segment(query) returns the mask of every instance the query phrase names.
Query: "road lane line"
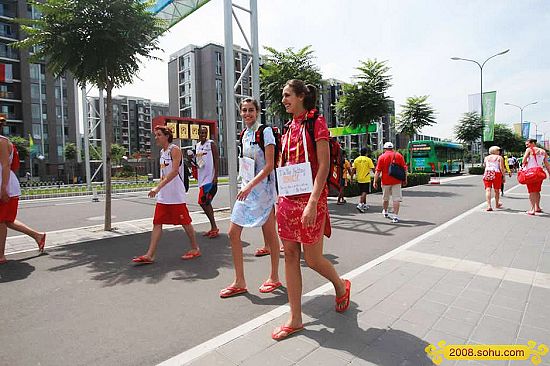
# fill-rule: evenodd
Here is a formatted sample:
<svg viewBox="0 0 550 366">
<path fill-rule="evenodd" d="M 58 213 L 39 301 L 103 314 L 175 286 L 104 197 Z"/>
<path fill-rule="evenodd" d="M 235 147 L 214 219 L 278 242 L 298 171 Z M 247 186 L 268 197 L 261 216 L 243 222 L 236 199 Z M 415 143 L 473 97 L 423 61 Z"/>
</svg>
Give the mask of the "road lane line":
<svg viewBox="0 0 550 366">
<path fill-rule="evenodd" d="M 158 366 L 181 366 L 193 361 L 218 348 L 264 325 L 282 315 L 286 314 L 290 309 L 288 305 L 283 305 L 270 311 L 215 337 L 158 364 Z M 487 204 L 483 202 L 478 205 L 431 230 L 419 236 L 383 255 L 343 275 L 342 278 L 352 279 L 364 273 L 370 269 L 406 250 L 418 243 L 444 230 L 468 216 L 483 208 Z M 329 282 L 303 295 L 302 306 L 314 298 L 325 293 L 333 289 L 333 285 Z M 522 185 L 518 184 L 504 192 L 507 194 Z"/>
</svg>

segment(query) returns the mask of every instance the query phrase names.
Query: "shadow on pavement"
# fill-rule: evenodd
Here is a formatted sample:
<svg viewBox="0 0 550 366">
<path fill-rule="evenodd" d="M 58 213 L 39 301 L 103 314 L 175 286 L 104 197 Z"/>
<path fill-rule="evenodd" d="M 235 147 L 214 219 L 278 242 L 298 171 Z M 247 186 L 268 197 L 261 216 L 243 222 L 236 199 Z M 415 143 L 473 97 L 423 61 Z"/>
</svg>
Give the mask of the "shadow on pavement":
<svg viewBox="0 0 550 366">
<path fill-rule="evenodd" d="M 356 232 L 360 232 L 384 236 L 389 236 L 396 235 L 392 232 L 400 227 L 435 226 L 434 222 L 406 220 L 402 220 L 398 223 L 392 223 L 388 218 L 385 222 L 360 220 L 348 217 L 339 217 L 331 216 L 331 224 L 333 229 L 338 229 Z M 369 217 L 365 215 L 365 220 Z"/>
<path fill-rule="evenodd" d="M 4 283 L 17 281 L 26 279 L 36 268 L 25 261 L 42 255 L 44 254 L 34 256 L 17 260 L 10 260 L 6 263 L 0 266 L 0 283 Z"/>
<path fill-rule="evenodd" d="M 355 302 L 351 301 L 350 307 L 344 315 L 331 311 L 325 312 L 321 315 L 314 309 L 318 309 L 321 304 L 326 310 L 327 306 L 333 306 L 334 296 L 324 295 L 314 299 L 313 312 L 307 313 L 312 307 L 305 305 L 304 312 L 313 317 L 318 317 L 317 320 L 305 324 L 306 330 L 299 336 L 309 338 L 320 344 L 322 347 L 347 352 L 352 359 L 356 357 L 376 365 L 384 366 L 407 365 L 433 365 L 432 361 L 428 358 L 424 350 L 429 343 L 407 332 L 391 328 L 383 329 L 369 326 L 366 316 L 359 321 L 359 311 Z M 365 323 L 360 325 L 360 321 Z"/>
<path fill-rule="evenodd" d="M 440 186 L 449 187 L 472 187 L 477 186 L 473 184 L 469 184 L 451 183 L 446 183 L 442 182 Z"/>
<path fill-rule="evenodd" d="M 143 282 L 149 284 L 157 284 L 170 275 L 175 280 L 193 281 L 203 279 L 211 279 L 218 276 L 220 268 L 232 266 L 231 252 L 227 245 L 228 241 L 226 234 L 214 239 L 207 239 L 197 234 L 197 239 L 203 255 L 196 259 L 185 261 L 179 257 L 190 249 L 187 238 L 183 230 L 165 231 L 158 247 L 155 263 L 147 265 L 136 265 L 131 262 L 132 258 L 145 253 L 149 243 L 150 233 L 146 233 L 82 243 L 63 247 L 50 251 L 50 257 L 62 263 L 50 269 L 50 271 L 61 271 L 83 266 L 87 267 L 92 274 L 91 280 L 104 282 L 104 286 L 110 286 L 130 284 L 136 282 Z"/>
<path fill-rule="evenodd" d="M 458 195 L 458 194 L 450 192 L 440 191 L 428 191 L 410 190 L 406 190 L 404 191 L 403 192 L 403 196 L 406 197 L 453 197 Z"/>
</svg>

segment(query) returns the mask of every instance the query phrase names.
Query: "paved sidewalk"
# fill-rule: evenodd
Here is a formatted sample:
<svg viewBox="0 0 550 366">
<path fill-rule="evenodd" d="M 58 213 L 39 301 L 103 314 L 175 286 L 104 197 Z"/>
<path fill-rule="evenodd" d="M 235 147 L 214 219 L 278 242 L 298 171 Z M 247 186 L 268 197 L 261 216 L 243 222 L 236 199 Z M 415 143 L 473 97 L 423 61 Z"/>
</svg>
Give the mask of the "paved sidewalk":
<svg viewBox="0 0 550 366">
<path fill-rule="evenodd" d="M 283 323 L 288 315 L 286 305 L 244 326 L 250 330 L 236 337 L 240 330 L 231 331 L 167 361 L 162 365 L 179 365 L 189 361 L 191 365 L 348 365 L 431 365 L 432 361 L 426 356 L 425 347 L 443 340 L 450 344 L 526 344 L 530 339 L 550 346 L 550 214 L 545 213 L 534 217 L 524 214 L 529 205 L 525 186 L 516 186 L 503 197 L 504 209 L 486 213 L 483 206 L 477 207 L 386 255 L 387 259 L 377 263 L 371 263 L 347 274 L 352 280 L 352 303 L 345 315 L 334 312 L 334 291 L 328 286 L 305 297 L 304 322 L 306 329 L 297 335 L 280 342 L 271 341 L 270 334 L 274 327 Z M 531 361 L 444 361 L 441 365 L 532 365 Z M 543 187 L 542 207 L 550 210 L 550 186 L 546 180 Z M 550 354 L 542 357 L 542 365 L 550 365 Z M 220 346 L 204 353 L 216 341 Z"/>
</svg>

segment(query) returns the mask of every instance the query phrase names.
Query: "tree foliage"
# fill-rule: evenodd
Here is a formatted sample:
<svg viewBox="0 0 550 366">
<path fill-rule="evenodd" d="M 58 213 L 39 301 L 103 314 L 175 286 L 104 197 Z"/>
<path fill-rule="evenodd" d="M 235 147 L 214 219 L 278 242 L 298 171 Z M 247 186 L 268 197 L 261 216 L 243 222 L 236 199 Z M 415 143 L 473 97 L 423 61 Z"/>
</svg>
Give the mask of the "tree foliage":
<svg viewBox="0 0 550 366">
<path fill-rule="evenodd" d="M 115 143 L 111 145 L 112 157 L 112 158 L 115 163 L 115 164 L 119 164 L 122 158 L 126 153 L 126 148 L 123 146 Z"/>
<path fill-rule="evenodd" d="M 31 63 L 46 59 L 48 69 L 56 78 L 69 71 L 80 85 L 91 84 L 106 92 L 106 109 L 105 128 L 106 132 L 105 141 L 112 142 L 112 90 L 132 81 L 137 72 L 142 61 L 153 58 L 151 52 L 158 49 L 158 36 L 163 32 L 164 23 L 147 10 L 150 4 L 137 0 L 52 0 L 44 2 L 31 1 L 32 5 L 37 8 L 41 15 L 40 19 L 22 19 L 18 20 L 27 36 L 24 40 L 14 43 L 19 48 L 33 48 L 35 52 L 31 57 Z M 108 174 L 104 177 L 105 185 L 105 230 L 111 230 L 111 150 L 109 142 L 107 148 L 106 166 Z"/>
<path fill-rule="evenodd" d="M 9 138 L 12 143 L 16 148 L 19 155 L 20 160 L 26 160 L 29 156 L 30 155 L 29 142 L 28 140 L 22 137 L 18 136 L 13 136 Z"/>
<path fill-rule="evenodd" d="M 484 142 L 484 147 L 488 149 L 490 147 L 494 145 L 498 146 L 502 149 L 508 152 L 523 152 L 525 149 L 524 141 L 521 137 L 514 133 L 510 127 L 506 125 L 502 124 L 494 124 L 494 141 Z"/>
<path fill-rule="evenodd" d="M 76 160 L 77 156 L 77 152 L 76 145 L 73 143 L 67 143 L 65 146 L 64 155 L 66 160 L 68 161 L 72 161 Z"/>
<path fill-rule="evenodd" d="M 436 123 L 435 118 L 435 111 L 426 99 L 430 96 L 426 95 L 424 96 L 415 96 L 407 98 L 406 103 L 407 104 L 401 105 L 402 110 L 398 119 L 397 128 L 399 132 L 408 136 L 412 139 L 424 127 L 432 125 Z"/>
<path fill-rule="evenodd" d="M 291 79 L 300 79 L 306 82 L 320 87 L 322 76 L 319 69 L 313 62 L 313 51 L 309 45 L 296 51 L 292 48 L 288 48 L 282 51 L 278 51 L 271 47 L 264 47 L 268 54 L 263 57 L 263 63 L 260 69 L 260 79 L 265 100 L 268 104 L 268 113 L 281 120 L 285 119 L 288 115 L 281 102 L 282 94 L 282 90 L 286 82 Z"/>
<path fill-rule="evenodd" d="M 465 143 L 471 144 L 477 141 L 481 138 L 483 129 L 483 125 L 481 117 L 477 112 L 468 112 L 463 114 L 463 117 L 459 120 L 458 124 L 454 128 L 454 132 L 458 140 Z"/>
<path fill-rule="evenodd" d="M 385 94 L 388 88 L 391 87 L 391 75 L 387 75 L 390 68 L 386 65 L 386 61 L 369 60 L 364 61 L 360 61 L 361 65 L 357 69 L 361 73 L 355 76 L 356 83 L 350 84 L 343 85 L 343 95 L 338 101 L 336 106 L 338 115 L 340 119 L 348 124 L 355 125 L 363 124 L 367 125 L 381 116 L 389 112 L 389 97 Z"/>
</svg>

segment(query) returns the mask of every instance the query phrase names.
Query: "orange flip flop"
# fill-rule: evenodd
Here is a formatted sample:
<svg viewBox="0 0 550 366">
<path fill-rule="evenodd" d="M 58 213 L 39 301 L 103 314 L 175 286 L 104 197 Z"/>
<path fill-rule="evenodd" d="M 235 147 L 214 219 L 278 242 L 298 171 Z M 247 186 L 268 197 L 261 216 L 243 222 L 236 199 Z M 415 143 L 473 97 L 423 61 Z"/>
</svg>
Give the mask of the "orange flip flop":
<svg viewBox="0 0 550 366">
<path fill-rule="evenodd" d="M 185 254 L 181 256 L 181 259 L 186 260 L 194 259 L 199 257 L 201 256 L 201 252 L 199 251 L 190 251 Z"/>
<path fill-rule="evenodd" d="M 0 261 L 0 265 L 5 264 L 9 261 L 7 259 L 3 259 L 1 260 Z"/>
<path fill-rule="evenodd" d="M 227 298 L 241 294 L 247 293 L 248 292 L 246 288 L 241 288 L 230 286 L 228 286 L 220 291 L 220 297 L 223 298 Z"/>
<path fill-rule="evenodd" d="M 139 256 L 132 259 L 132 262 L 139 264 L 151 264 L 155 262 L 150 258 L 147 257 L 143 255 L 141 256 Z"/>
<path fill-rule="evenodd" d="M 216 230 L 211 230 L 208 235 L 208 238 L 212 239 L 218 237 L 219 235 L 219 229 L 214 229 Z"/>
<path fill-rule="evenodd" d="M 295 328 L 286 326 L 280 326 L 274 329 L 274 330 L 271 335 L 273 340 L 279 341 L 285 339 L 291 335 L 298 332 L 303 330 L 304 329 L 303 325 Z M 284 331 L 285 335 L 281 335 Z"/>
<path fill-rule="evenodd" d="M 46 240 L 46 233 L 43 233 L 42 239 L 40 241 L 38 245 L 39 251 L 39 252 L 43 253 L 44 251 Z"/>
<path fill-rule="evenodd" d="M 283 286 L 281 282 L 265 282 L 260 286 L 259 291 L 262 293 L 268 293 L 272 292 L 278 288 Z"/>
<path fill-rule="evenodd" d="M 270 251 L 265 248 L 258 248 L 255 252 L 255 256 L 258 257 L 267 256 L 265 255 L 270 255 Z"/>
</svg>

